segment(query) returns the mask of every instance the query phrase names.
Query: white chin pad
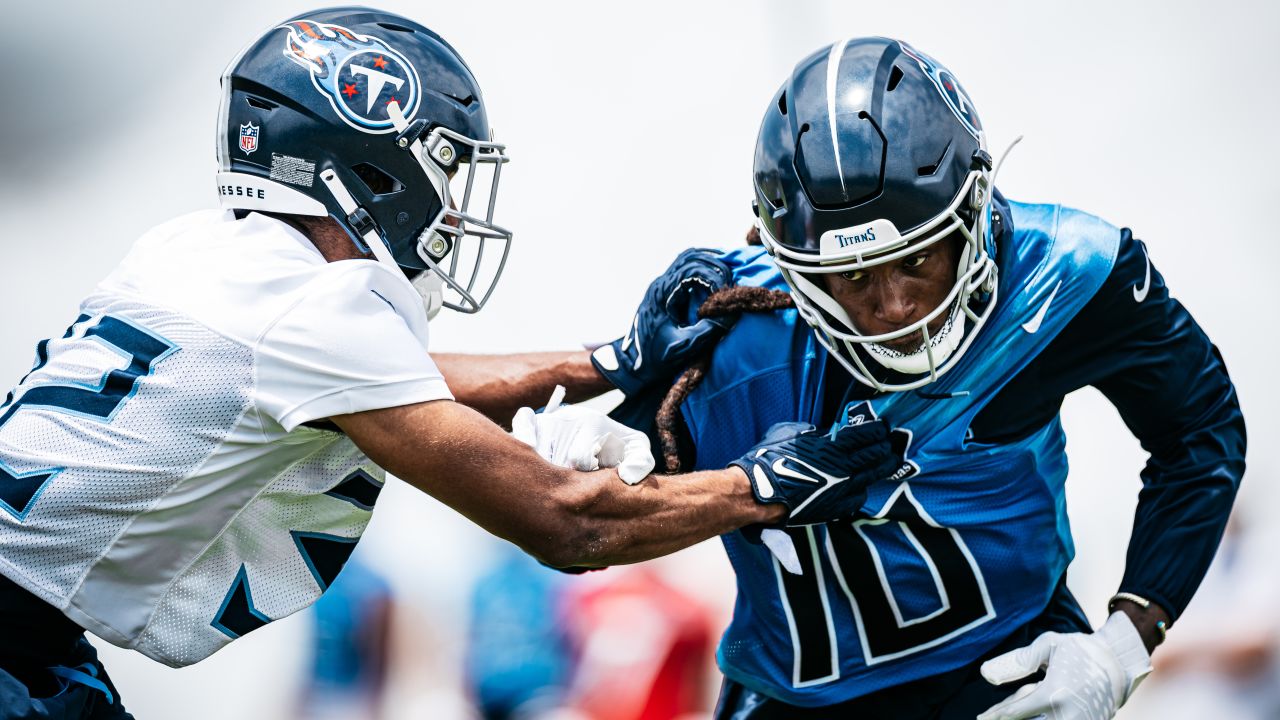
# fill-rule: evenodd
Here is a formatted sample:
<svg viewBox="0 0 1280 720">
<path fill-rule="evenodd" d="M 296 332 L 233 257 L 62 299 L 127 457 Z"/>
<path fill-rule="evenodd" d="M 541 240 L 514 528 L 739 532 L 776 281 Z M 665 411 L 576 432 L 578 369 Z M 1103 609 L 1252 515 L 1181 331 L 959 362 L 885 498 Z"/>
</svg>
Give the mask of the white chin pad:
<svg viewBox="0 0 1280 720">
<path fill-rule="evenodd" d="M 432 319 L 439 313 L 443 306 L 443 291 L 444 285 L 443 281 L 437 273 L 429 269 L 419 275 L 412 283 L 414 287 L 422 297 L 428 318 Z"/>
<path fill-rule="evenodd" d="M 923 344 L 917 349 L 908 353 L 903 353 L 881 345 L 869 343 L 864 345 L 872 359 L 884 367 L 902 374 L 917 375 L 928 373 L 935 367 L 940 366 L 959 346 L 965 334 L 965 325 L 959 311 L 959 303 L 955 303 L 952 308 L 945 323 L 936 335 L 930 338 L 933 361 L 931 366 L 930 355 Z"/>
</svg>

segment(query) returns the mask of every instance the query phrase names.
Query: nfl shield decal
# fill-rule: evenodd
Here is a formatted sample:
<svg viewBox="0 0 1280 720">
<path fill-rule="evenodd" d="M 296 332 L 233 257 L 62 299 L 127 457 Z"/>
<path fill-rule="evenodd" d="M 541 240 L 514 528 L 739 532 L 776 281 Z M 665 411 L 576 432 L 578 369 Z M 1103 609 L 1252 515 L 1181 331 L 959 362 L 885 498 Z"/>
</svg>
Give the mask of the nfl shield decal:
<svg viewBox="0 0 1280 720">
<path fill-rule="evenodd" d="M 255 151 L 258 147 L 259 127 L 250 123 L 240 125 L 239 143 L 239 147 L 246 155 Z"/>
<path fill-rule="evenodd" d="M 313 86 L 327 98 L 335 111 L 346 123 L 364 132 L 386 133 L 394 130 L 387 107 L 391 102 L 397 102 L 406 118 L 413 118 L 419 102 L 420 91 L 417 73 L 406 57 L 379 38 L 361 35 L 337 25 L 298 20 L 280 27 L 288 31 L 283 52 L 286 57 L 309 71 Z"/>
<path fill-rule="evenodd" d="M 971 134 L 977 139 L 982 127 L 969 97 L 953 74 L 938 62 L 904 42 L 899 41 L 900 46 L 905 54 L 914 60 L 934 85 L 945 100 L 952 111 Z"/>
</svg>

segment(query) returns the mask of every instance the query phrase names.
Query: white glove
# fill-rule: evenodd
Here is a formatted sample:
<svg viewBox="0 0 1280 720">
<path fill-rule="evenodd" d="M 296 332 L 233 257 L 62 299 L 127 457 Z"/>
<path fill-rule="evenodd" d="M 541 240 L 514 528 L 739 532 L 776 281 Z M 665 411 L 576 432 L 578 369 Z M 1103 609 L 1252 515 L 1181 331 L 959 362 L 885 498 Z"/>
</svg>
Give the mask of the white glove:
<svg viewBox="0 0 1280 720">
<path fill-rule="evenodd" d="M 656 466 L 647 436 L 615 421 L 599 411 L 575 405 L 560 405 L 566 390 L 558 385 L 542 413 L 536 413 L 529 407 L 521 407 L 512 419 L 512 435 L 535 449 L 543 458 L 556 465 L 586 471 L 616 467 L 620 477 L 626 484 L 636 484 L 649 475 Z"/>
<path fill-rule="evenodd" d="M 1051 720 L 1110 720 L 1151 669 L 1149 655 L 1132 621 L 1122 612 L 1114 612 L 1095 634 L 1044 632 L 1029 646 L 1014 650 L 987 661 L 981 667 L 982 676 L 993 685 L 1005 684 L 1046 668 L 1045 680 L 1018 689 L 1013 695 L 979 715 L 977 720 L 1020 720 L 1030 718 L 1047 718 Z"/>
</svg>

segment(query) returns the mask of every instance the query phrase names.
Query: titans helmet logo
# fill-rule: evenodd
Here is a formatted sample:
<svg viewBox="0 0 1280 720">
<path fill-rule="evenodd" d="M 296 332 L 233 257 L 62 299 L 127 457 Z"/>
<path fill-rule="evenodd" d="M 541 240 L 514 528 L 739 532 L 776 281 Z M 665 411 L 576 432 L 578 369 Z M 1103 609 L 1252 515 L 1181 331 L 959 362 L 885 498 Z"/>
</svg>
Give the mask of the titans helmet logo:
<svg viewBox="0 0 1280 720">
<path fill-rule="evenodd" d="M 972 102 L 953 74 L 938 62 L 904 42 L 899 42 L 902 51 L 916 62 L 937 89 L 955 115 L 972 135 L 977 138 L 982 128 Z"/>
<path fill-rule="evenodd" d="M 386 133 L 394 130 L 387 107 L 392 101 L 397 102 L 406 118 L 413 118 L 418 106 L 420 91 L 417 73 L 406 57 L 376 37 L 360 35 L 344 27 L 299 19 L 280 27 L 288 31 L 284 51 L 285 57 L 308 70 L 314 87 L 325 95 L 339 116 L 352 127 L 368 133 Z"/>
</svg>

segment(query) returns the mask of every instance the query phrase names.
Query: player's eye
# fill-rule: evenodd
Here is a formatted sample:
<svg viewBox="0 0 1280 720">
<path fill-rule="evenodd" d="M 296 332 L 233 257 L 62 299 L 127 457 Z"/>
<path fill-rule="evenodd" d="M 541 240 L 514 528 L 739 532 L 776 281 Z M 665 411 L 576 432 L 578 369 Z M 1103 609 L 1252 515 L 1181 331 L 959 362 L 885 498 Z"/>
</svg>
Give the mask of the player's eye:
<svg viewBox="0 0 1280 720">
<path fill-rule="evenodd" d="M 863 270 L 851 270 L 839 274 L 842 279 L 851 282 L 856 282 L 865 278 L 866 274 Z"/>
<path fill-rule="evenodd" d="M 928 253 L 921 253 L 916 255 L 910 256 L 904 259 L 902 263 L 904 267 L 913 269 L 921 267 L 930 257 Z"/>
</svg>

